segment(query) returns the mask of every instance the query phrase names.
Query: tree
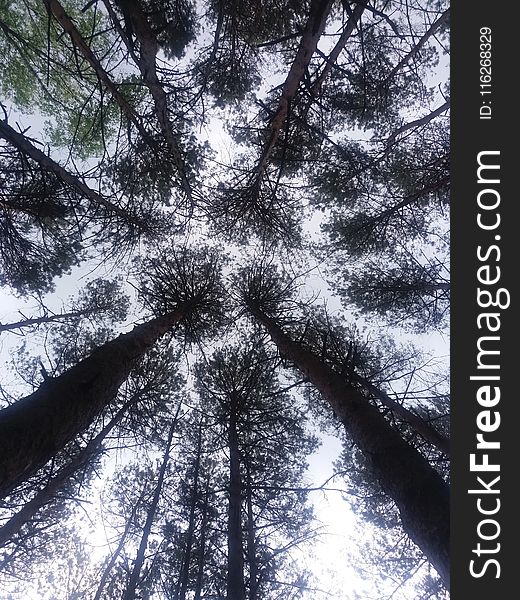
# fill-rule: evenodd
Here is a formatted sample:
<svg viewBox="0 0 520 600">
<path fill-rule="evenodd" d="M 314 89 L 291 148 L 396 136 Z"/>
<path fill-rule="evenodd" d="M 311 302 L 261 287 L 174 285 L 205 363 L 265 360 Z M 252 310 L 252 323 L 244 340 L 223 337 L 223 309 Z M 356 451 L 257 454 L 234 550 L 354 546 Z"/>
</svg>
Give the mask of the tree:
<svg viewBox="0 0 520 600">
<path fill-rule="evenodd" d="M 449 304 L 447 210 L 449 202 L 449 89 L 442 70 L 448 53 L 449 8 L 440 0 L 417 4 L 338 0 L 212 0 L 209 4 L 187 0 L 29 0 L 0 6 L 0 84 L 3 118 L 0 122 L 0 283 L 16 292 L 20 316 L 0 328 L 23 337 L 10 378 L 0 388 L 6 408 L 0 411 L 0 488 L 7 495 L 2 518 L 12 538 L 2 556 L 8 572 L 45 573 L 71 597 L 163 597 L 172 600 L 291 598 L 314 593 L 294 551 L 316 534 L 306 503 L 305 456 L 316 447 L 311 434 L 320 422 L 349 443 L 343 460 L 350 482 L 364 498 L 359 513 L 388 529 L 387 543 L 405 539 L 400 563 L 392 573 L 403 580 L 426 556 L 448 585 L 448 440 L 445 391 L 418 352 L 390 342 L 392 337 L 446 329 Z M 85 560 L 84 547 L 71 548 L 71 567 L 53 575 L 53 554 L 68 546 L 55 525 L 74 518 L 73 506 L 90 490 L 102 488 L 113 461 L 100 459 L 107 445 L 122 450 L 110 456 L 125 463 L 105 490 L 109 550 L 101 563 Z M 102 268 L 103 280 L 88 285 L 84 295 L 61 305 L 44 293 L 69 294 L 77 274 Z M 312 305 L 321 294 L 336 306 L 335 316 Z M 133 289 L 129 306 L 115 281 Z M 260 267 L 243 273 L 254 255 Z M 120 322 L 126 316 L 137 325 L 132 331 Z M 5 349 L 18 338 L 4 334 Z M 265 266 L 277 264 L 281 279 Z M 142 399 L 126 405 L 135 392 Z M 41 593 L 53 594 L 51 581 Z"/>
<path fill-rule="evenodd" d="M 14 515 L 0 528 L 0 548 L 8 542 L 16 535 L 27 522 L 31 520 L 40 509 L 56 498 L 57 494 L 65 488 L 70 478 L 87 465 L 100 450 L 101 445 L 106 437 L 122 418 L 131 403 L 135 401 L 135 397 L 121 407 L 114 416 L 92 440 L 83 448 L 50 479 L 45 486 Z"/>
<path fill-rule="evenodd" d="M 235 228 L 245 227 L 247 231 L 255 231 L 263 239 L 269 241 L 287 238 L 294 241 L 294 219 L 290 213 L 291 203 L 279 190 L 279 185 L 284 166 L 283 161 L 281 165 L 270 169 L 274 151 L 282 137 L 285 124 L 289 125 L 290 111 L 323 31 L 333 3 L 329 1 L 313 0 L 310 4 L 307 20 L 304 26 L 295 56 L 281 90 L 277 105 L 268 118 L 268 124 L 261 136 L 260 147 L 260 154 L 252 165 L 239 168 L 229 185 L 221 185 L 217 203 L 211 206 L 211 212 L 223 222 L 224 232 L 236 236 Z"/>
<path fill-rule="evenodd" d="M 394 505 L 382 491 L 378 483 L 371 474 L 361 453 L 353 450 L 351 442 L 347 437 L 344 441 L 344 449 L 335 465 L 338 474 L 334 481 L 345 481 L 345 495 L 356 514 L 362 518 L 356 533 L 359 542 L 349 550 L 349 561 L 356 569 L 363 573 L 365 579 L 370 579 L 375 593 L 382 598 L 407 598 L 413 596 L 426 598 L 431 597 L 442 599 L 450 597 L 444 588 L 442 580 L 428 564 L 424 556 L 407 535 L 403 535 L 398 512 Z"/>
<path fill-rule="evenodd" d="M 0 225 L 2 229 L 0 244 L 0 258 L 3 268 L 0 284 L 9 285 L 22 293 L 52 291 L 54 278 L 67 272 L 87 256 L 89 247 L 85 242 L 92 233 L 99 245 L 98 250 L 123 255 L 139 238 L 144 232 L 153 230 L 153 220 L 146 224 L 141 215 L 135 213 L 131 207 L 122 206 L 89 187 L 80 176 L 70 172 L 34 145 L 32 141 L 8 125 L 7 118 L 0 122 L 0 136 L 8 143 L 3 145 L 0 157 L 0 175 L 3 185 L 0 206 Z"/>
<path fill-rule="evenodd" d="M 99 469 L 100 457 L 118 448 L 125 448 L 128 444 L 128 428 L 132 433 L 133 440 L 144 446 L 163 429 L 162 422 L 170 418 L 171 402 L 175 401 L 175 393 L 182 383 L 176 372 L 178 358 L 167 348 L 151 351 L 138 363 L 119 392 L 113 407 L 107 407 L 99 419 L 103 425 L 100 430 L 96 420 L 83 436 L 88 440 L 83 445 L 74 439 L 61 453 L 54 455 L 52 467 L 37 474 L 20 490 L 9 498 L 9 504 L 13 507 L 7 520 L 0 528 L 0 547 L 8 543 L 20 544 L 25 538 L 38 536 L 38 530 L 49 530 L 53 525 L 52 519 L 41 510 L 46 506 L 59 504 L 76 495 L 74 488 L 86 485 L 85 472 L 89 478 L 92 472 Z M 21 552 L 29 553 L 26 546 Z"/>
<path fill-rule="evenodd" d="M 192 595 L 200 600 L 202 593 L 210 596 L 219 585 L 215 583 L 214 562 L 218 562 L 223 546 L 218 518 L 220 507 L 218 503 L 221 466 L 215 455 L 215 441 L 204 415 L 194 407 L 195 398 L 190 398 L 188 403 L 193 409 L 185 414 L 179 431 L 178 450 L 163 497 L 166 504 L 162 517 L 161 531 L 162 537 L 153 560 L 160 584 L 159 588 L 168 600 L 181 600 Z"/>
<path fill-rule="evenodd" d="M 118 111 L 99 87 L 98 82 L 78 58 L 68 39 L 50 25 L 45 4 L 39 0 L 33 0 L 23 3 L 5 2 L 0 10 L 0 47 L 5 60 L 0 68 L 0 87 L 3 97 L 25 114 L 37 111 L 46 119 L 46 128 L 53 145 L 69 150 L 83 158 L 105 152 L 112 138 L 117 131 Z M 117 45 L 115 38 L 106 27 L 106 18 L 100 10 L 82 11 L 83 3 L 74 1 L 66 3 L 78 31 L 89 38 L 90 44 L 113 66 L 116 62 Z M 98 28 L 106 31 L 103 36 L 90 36 Z"/>
<path fill-rule="evenodd" d="M 134 524 L 137 510 L 140 506 L 144 498 L 144 494 L 145 490 L 143 490 L 136 502 L 132 507 L 130 514 L 127 519 L 123 533 L 120 538 L 116 548 L 107 562 L 101 574 L 94 597 L 94 600 L 100 600 L 105 589 L 105 586 L 118 559 L 122 551 L 127 540 L 127 537 L 131 528 Z"/>
<path fill-rule="evenodd" d="M 189 501 L 188 526 L 186 534 L 186 540 L 183 549 L 181 565 L 179 571 L 179 575 L 175 590 L 175 598 L 179 600 L 185 600 L 190 580 L 190 565 L 193 558 L 193 550 L 195 542 L 196 515 L 197 505 L 200 501 L 200 492 L 202 464 L 203 457 L 202 454 L 202 418 L 198 426 L 197 437 L 192 476 L 193 481 L 189 495 Z M 202 558 L 197 565 L 198 574 L 197 579 L 201 583 L 197 586 L 199 595 L 200 595 L 204 557 L 203 545 L 200 550 Z M 201 537 L 206 535 L 205 528 L 205 515 L 207 514 L 208 490 L 206 485 L 206 494 L 200 533 Z M 209 476 L 206 483 L 209 485 Z"/>
<path fill-rule="evenodd" d="M 145 533 L 144 529 L 150 514 L 156 515 L 157 503 L 154 510 L 154 497 L 164 457 L 157 465 L 148 462 L 144 464 L 130 463 L 116 471 L 110 483 L 105 489 L 102 509 L 111 515 L 111 529 L 116 532 L 112 539 L 116 541 L 116 545 L 105 558 L 93 574 L 91 589 L 96 589 L 94 597 L 96 600 L 118 596 L 123 597 L 127 592 L 134 593 L 135 589 L 127 590 L 133 573 L 136 568 L 140 575 L 139 590 L 148 588 L 148 572 L 141 573 L 144 561 L 139 550 L 141 543 L 148 545 L 150 532 Z M 140 554 L 136 561 L 136 553 Z"/>
<path fill-rule="evenodd" d="M 58 323 L 69 323 L 77 327 L 79 322 L 86 319 L 100 324 L 105 319 L 116 321 L 123 321 L 127 314 L 129 299 L 122 293 L 119 282 L 115 280 L 98 279 L 89 282 L 81 292 L 78 298 L 72 299 L 69 307 L 57 312 L 51 309 L 38 297 L 39 311 L 39 316 L 25 317 L 21 320 L 9 323 L 0 323 L 0 333 L 9 331 L 22 332 L 28 329 L 37 329 L 44 325 Z"/>
<path fill-rule="evenodd" d="M 433 426 L 430 418 L 424 416 L 423 395 L 430 389 L 433 393 L 426 399 L 430 401 L 427 406 L 436 416 L 442 416 L 440 408 L 434 404 L 438 398 L 442 404 L 444 397 L 442 393 L 437 393 L 435 382 L 429 387 L 425 378 L 421 383 L 421 389 L 417 390 L 412 381 L 415 372 L 423 373 L 422 377 L 426 378 L 424 370 L 418 363 L 420 356 L 414 348 L 399 348 L 389 339 L 381 336 L 377 341 L 373 340 L 363 341 L 355 326 L 345 324 L 342 320 L 310 305 L 300 308 L 303 327 L 293 324 L 295 337 L 310 350 L 320 357 L 322 362 L 341 374 L 350 385 L 367 394 L 370 400 L 378 405 L 392 422 L 401 422 L 422 438 L 431 449 L 447 457 L 450 453 L 450 438 Z M 392 384 L 397 384 L 404 379 L 408 380 L 403 395 L 414 403 L 408 408 L 392 390 Z"/>
<path fill-rule="evenodd" d="M 122 255 L 132 249 L 139 240 L 169 229 L 175 220 L 180 230 L 193 208 L 188 178 L 196 167 L 192 136 L 188 144 L 189 170 L 179 149 L 179 139 L 168 120 L 165 91 L 145 77 L 159 102 L 156 91 L 162 89 L 161 108 L 156 110 L 162 136 L 157 134 L 154 126 L 148 127 L 149 115 L 143 120 L 143 93 L 134 74 L 117 72 L 121 40 L 117 40 L 117 32 L 108 27 L 105 12 L 72 2 L 67 5 L 67 10 L 58 2 L 29 2 L 0 17 L 6 50 L 17 73 L 25 68 L 24 77 L 18 77 L 14 94 L 8 93 L 16 108 L 26 109 L 42 98 L 36 93 L 40 87 L 44 90 L 44 101 L 37 106 L 53 116 L 65 109 L 58 128 L 47 122 L 45 143 L 69 149 L 68 161 L 74 168 L 64 166 L 51 155 L 37 147 L 37 141 L 18 131 L 7 123 L 7 108 L 2 104 L 6 119 L 0 126 L 0 136 L 18 151 L 23 162 L 19 172 L 30 171 L 31 162 L 36 164 L 55 189 L 40 183 L 42 198 L 32 202 L 42 214 L 46 194 L 54 194 L 53 204 L 60 210 L 43 224 L 40 219 L 25 219 L 43 242 L 37 245 L 34 239 L 27 240 L 26 225 L 22 228 L 12 216 L 12 209 L 24 209 L 20 202 L 4 204 L 3 215 L 10 218 L 4 228 L 9 244 L 4 253 L 7 273 L 14 272 L 18 260 L 22 265 L 5 282 L 23 291 L 29 287 L 24 280 L 60 275 L 88 255 L 81 241 L 95 239 L 95 250 L 105 256 L 110 252 Z M 160 214 L 160 203 L 178 205 L 180 216 Z M 150 181 L 163 179 L 161 184 L 146 188 L 136 185 L 140 175 Z M 188 200 L 174 197 L 171 186 L 177 184 L 188 196 Z M 36 281 L 29 290 L 50 289 L 50 282 Z M 101 157 L 93 168 L 83 163 L 93 155 Z M 127 140 L 118 120 L 120 116 L 128 121 Z M 6 67 L 6 79 L 12 80 L 14 75 Z M 134 169 L 125 168 L 133 156 Z M 136 172 L 132 183 L 127 181 L 128 175 Z M 15 195 L 20 186 L 13 183 Z M 61 194 L 66 201 L 56 202 Z"/>
<path fill-rule="evenodd" d="M 347 431 L 354 442 L 361 450 L 383 489 L 396 504 L 399 510 L 404 530 L 421 549 L 439 573 L 445 583 L 449 585 L 449 492 L 446 483 L 424 458 L 399 435 L 357 389 L 348 384 L 345 378 L 323 363 L 317 355 L 292 338 L 284 331 L 272 310 L 288 288 L 267 270 L 251 270 L 242 289 L 242 299 L 254 318 L 266 328 L 281 355 L 288 360 L 317 387 Z"/>
<path fill-rule="evenodd" d="M 176 417 L 171 423 L 166 444 L 164 455 L 159 471 L 156 484 L 151 502 L 147 512 L 146 521 L 143 528 L 143 531 L 136 557 L 124 595 L 124 600 L 134 600 L 136 597 L 136 590 L 140 579 L 141 571 L 145 559 L 145 555 L 152 525 L 156 515 L 157 508 L 162 491 L 166 470 L 168 464 L 170 451 L 172 445 L 173 435 L 178 424 Z"/>
<path fill-rule="evenodd" d="M 40 468 L 61 448 L 89 425 L 104 407 L 111 402 L 120 386 L 128 376 L 135 363 L 161 337 L 185 319 L 191 332 L 199 320 L 203 320 L 202 311 L 212 305 L 218 276 L 216 265 L 196 266 L 185 257 L 177 261 L 176 281 L 162 281 L 157 277 L 154 283 L 166 285 L 169 296 L 161 298 L 165 310 L 163 314 L 134 328 L 131 332 L 124 334 L 98 348 L 88 357 L 69 369 L 58 377 L 47 380 L 32 394 L 3 409 L 0 414 L 1 443 L 3 460 L 0 467 L 0 487 L 3 496 L 34 471 Z"/>
<path fill-rule="evenodd" d="M 123 335 L 99 348 L 90 356 L 58 377 L 44 382 L 36 392 L 3 409 L 0 415 L 0 425 L 2 429 L 2 452 L 3 458 L 1 484 L 2 495 L 7 494 L 26 477 L 44 465 L 56 452 L 83 430 L 112 399 L 135 363 L 153 344 L 158 338 L 166 333 L 183 318 L 183 308 L 176 310 L 138 326 L 131 332 Z"/>
<path fill-rule="evenodd" d="M 1 285 L 9 285 L 23 293 L 27 291 L 47 291 L 52 288 L 52 281 L 55 276 L 65 273 L 78 262 L 81 251 L 81 232 L 73 221 L 73 215 L 70 209 L 70 203 L 75 201 L 73 193 L 64 187 L 57 178 L 41 169 L 34 162 L 27 160 L 8 145 L 2 145 L 0 152 L 0 179 L 1 183 L 0 204 L 0 259 L 2 266 Z M 0 124 L 0 136 L 1 130 L 6 124 Z"/>
<path fill-rule="evenodd" d="M 228 471 L 226 487 L 227 503 L 226 528 L 227 548 L 226 581 L 227 599 L 242 598 L 252 600 L 271 597 L 276 591 L 276 574 L 283 572 L 285 552 L 311 538 L 315 534 L 308 524 L 311 514 L 305 503 L 305 492 L 294 490 L 306 467 L 305 456 L 316 446 L 316 440 L 306 434 L 297 409 L 292 408 L 289 396 L 281 389 L 276 376 L 276 359 L 267 353 L 259 336 L 254 334 L 240 339 L 238 344 L 218 351 L 208 364 L 200 363 L 197 368 L 197 386 L 205 409 L 218 424 L 220 431 L 217 436 L 225 450 Z"/>
</svg>

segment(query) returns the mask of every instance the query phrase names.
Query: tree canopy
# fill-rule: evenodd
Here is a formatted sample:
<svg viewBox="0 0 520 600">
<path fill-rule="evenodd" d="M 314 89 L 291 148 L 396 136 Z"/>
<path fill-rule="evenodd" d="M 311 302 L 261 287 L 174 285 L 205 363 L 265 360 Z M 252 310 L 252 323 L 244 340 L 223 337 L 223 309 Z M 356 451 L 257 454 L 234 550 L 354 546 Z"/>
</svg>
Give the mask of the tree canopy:
<svg viewBox="0 0 520 600">
<path fill-rule="evenodd" d="M 430 354 L 421 346 L 446 334 L 449 320 L 449 7 L 441 0 L 413 2 L 369 0 L 216 0 L 204 3 L 187 0 L 9 0 L 0 6 L 0 263 L 0 293 L 17 308 L 0 314 L 0 333 L 7 376 L 0 383 L 0 589 L 13 599 L 37 592 L 45 599 L 274 600 L 278 598 L 355 597 L 325 581 L 318 565 L 328 566 L 329 555 L 314 556 L 325 533 L 314 500 L 317 494 L 338 494 L 345 514 L 354 512 L 371 533 L 358 577 L 384 598 L 447 597 L 449 586 L 449 395 L 443 347 Z M 340 439 L 343 449 L 328 483 L 308 470 L 328 434 Z"/>
</svg>

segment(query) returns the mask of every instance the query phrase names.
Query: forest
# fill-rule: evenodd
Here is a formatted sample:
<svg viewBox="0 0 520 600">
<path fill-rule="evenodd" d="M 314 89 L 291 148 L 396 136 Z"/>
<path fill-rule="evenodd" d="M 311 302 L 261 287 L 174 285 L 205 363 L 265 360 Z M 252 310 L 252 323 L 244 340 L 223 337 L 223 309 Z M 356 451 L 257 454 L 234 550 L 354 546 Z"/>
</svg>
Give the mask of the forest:
<svg viewBox="0 0 520 600">
<path fill-rule="evenodd" d="M 0 598 L 9 600 L 306 600 L 447 600 L 450 581 L 449 424 L 449 149 L 449 2 L 435 0 L 0 0 L 0 484 Z M 344 523 L 353 523 L 339 550 L 326 550 Z M 332 471 L 315 472 L 324 459 Z"/>
</svg>

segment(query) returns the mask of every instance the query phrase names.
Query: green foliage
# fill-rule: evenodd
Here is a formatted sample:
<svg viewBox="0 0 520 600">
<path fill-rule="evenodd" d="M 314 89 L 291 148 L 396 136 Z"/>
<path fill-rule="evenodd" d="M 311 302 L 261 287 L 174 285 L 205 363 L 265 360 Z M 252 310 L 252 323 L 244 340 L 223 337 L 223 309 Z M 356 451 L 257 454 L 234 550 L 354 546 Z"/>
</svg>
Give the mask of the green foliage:
<svg viewBox="0 0 520 600">
<path fill-rule="evenodd" d="M 25 113 L 39 112 L 48 119 L 46 127 L 54 145 L 61 148 L 72 149 L 82 158 L 98 155 L 115 132 L 119 115 L 118 111 L 99 90 L 97 79 L 57 24 L 50 20 L 42 1 L 13 2 L 9 0 L 2 3 L 0 10 L 0 50 L 4 59 L 0 68 L 0 93 L 12 102 L 17 109 Z M 91 41 L 93 52 L 103 56 L 111 53 L 112 40 L 94 33 L 106 28 L 106 19 L 101 11 L 80 11 L 85 3 L 72 0 L 64 5 L 80 32 Z"/>
<path fill-rule="evenodd" d="M 183 340 L 189 343 L 199 341 L 202 336 L 208 338 L 216 335 L 226 318 L 226 299 L 221 272 L 226 259 L 213 250 L 203 246 L 196 248 L 183 248 L 171 246 L 156 257 L 150 257 L 136 264 L 141 281 L 139 291 L 143 304 L 158 316 L 174 310 L 181 310 L 183 315 L 178 331 Z"/>
<path fill-rule="evenodd" d="M 68 272 L 82 258 L 81 231 L 77 226 L 70 204 L 75 201 L 75 194 L 54 176 L 44 171 L 32 162 L 14 151 L 10 146 L 2 144 L 0 151 L 0 260 L 2 271 L 0 275 L 0 285 L 7 285 L 23 294 L 31 292 L 46 292 L 53 289 L 53 279 Z"/>
<path fill-rule="evenodd" d="M 450 287 L 447 268 L 440 263 L 432 261 L 425 264 L 421 264 L 406 257 L 396 265 L 371 263 L 365 264 L 362 271 L 355 271 L 345 276 L 348 287 L 344 288 L 344 292 L 349 300 L 359 307 L 361 312 L 365 314 L 375 312 L 384 316 L 391 324 L 403 323 L 421 331 L 442 326 L 448 313 L 450 294 Z"/>
<path fill-rule="evenodd" d="M 32 325 L 17 352 L 17 376 L 31 389 L 64 372 L 122 331 L 125 318 L 137 322 L 177 311 L 178 323 L 134 365 L 132 372 L 90 427 L 17 490 L 2 515 L 5 519 L 33 496 L 38 486 L 77 453 L 123 405 L 127 408 L 100 453 L 70 479 L 0 556 L 11 586 L 15 571 L 43 580 L 42 595 L 92 600 L 124 597 L 149 511 L 172 418 L 176 424 L 166 476 L 152 524 L 137 593 L 139 597 L 190 600 L 226 597 L 230 454 L 238 458 L 241 491 L 239 495 L 245 583 L 251 600 L 316 596 L 306 589 L 311 579 L 292 551 L 315 535 L 305 479 L 306 460 L 318 447 L 313 433 L 319 425 L 338 435 L 338 422 L 307 380 L 304 393 L 285 356 L 254 321 L 280 326 L 302 351 L 308 351 L 383 415 L 392 428 L 442 472 L 446 463 L 362 381 L 363 377 L 414 408 L 427 421 L 445 422 L 445 403 L 412 349 L 399 346 L 377 323 L 423 332 L 446 328 L 449 301 L 446 219 L 449 197 L 448 87 L 434 83 L 446 44 L 447 23 L 428 34 L 446 6 L 439 1 L 404 6 L 401 2 L 369 3 L 337 56 L 331 54 L 360 3 L 334 2 L 317 52 L 302 53 L 302 32 L 320 2 L 284 0 L 160 0 L 65 1 L 65 10 L 94 57 L 71 37 L 40 0 L 6 1 L 0 7 L 0 90 L 5 126 L 0 159 L 0 284 L 34 300 L 43 322 Z M 389 576 L 404 581 L 423 559 L 402 535 L 398 512 L 371 475 L 365 458 L 348 443 L 341 460 L 357 512 L 381 531 Z M 97 562 L 68 529 L 58 530 L 65 521 L 80 520 L 73 499 L 101 490 L 109 553 Z M 82 261 L 90 274 L 103 267 L 104 277 L 92 280 L 63 306 L 64 319 L 43 295 Z M 315 308 L 321 291 L 344 302 L 335 311 Z M 438 579 L 426 576 L 415 588 L 443 596 Z M 300 273 L 318 256 L 320 275 Z M 68 551 L 71 559 L 59 559 L 59 573 L 44 565 Z M 129 300 L 127 284 L 135 286 L 137 303 Z M 84 512 L 95 518 L 97 496 Z M 13 132 L 23 131 L 23 140 L 13 141 Z M 377 593 L 388 592 L 378 579 Z M 231 447 L 231 427 L 238 447 Z"/>
</svg>

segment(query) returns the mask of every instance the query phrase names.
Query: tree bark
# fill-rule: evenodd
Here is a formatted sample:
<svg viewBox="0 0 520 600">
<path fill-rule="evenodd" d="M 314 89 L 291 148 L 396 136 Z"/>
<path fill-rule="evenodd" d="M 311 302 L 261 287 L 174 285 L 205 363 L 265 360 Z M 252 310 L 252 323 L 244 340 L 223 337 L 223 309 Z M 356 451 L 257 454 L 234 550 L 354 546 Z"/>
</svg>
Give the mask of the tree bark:
<svg viewBox="0 0 520 600">
<path fill-rule="evenodd" d="M 386 142 L 387 149 L 395 143 L 397 137 L 403 133 L 411 129 L 418 128 L 429 123 L 437 117 L 451 108 L 449 99 L 436 109 L 424 116 L 401 126 L 390 135 Z"/>
<path fill-rule="evenodd" d="M 277 346 L 280 354 L 290 360 L 299 371 L 314 384 L 328 402 L 354 442 L 365 456 L 369 465 L 384 491 L 395 503 L 400 513 L 404 530 L 424 553 L 449 588 L 449 545 L 450 511 L 448 485 L 419 452 L 402 439 L 373 405 L 343 377 L 321 362 L 319 357 L 289 337 L 274 320 L 255 307 L 249 307 L 252 313 L 264 326 Z"/>
<path fill-rule="evenodd" d="M 150 506 L 147 513 L 147 516 L 136 557 L 129 581 L 122 600 L 134 600 L 136 597 L 136 592 L 139 581 L 141 571 L 144 563 L 146 550 L 151 530 L 156 514 L 163 486 L 167 466 L 170 458 L 169 454 L 171 449 L 174 431 L 177 427 L 179 408 L 171 424 L 165 450 L 153 496 Z"/>
<path fill-rule="evenodd" d="M 170 152 L 178 171 L 181 181 L 181 186 L 187 197 L 191 200 L 192 190 L 186 172 L 186 166 L 168 114 L 168 100 L 166 92 L 160 83 L 157 75 L 156 58 L 158 47 L 157 39 L 139 3 L 134 0 L 117 0 L 125 16 L 131 22 L 135 36 L 139 42 L 139 57 L 137 64 L 145 84 L 148 88 L 154 101 L 156 117 L 162 134 L 170 148 Z"/>
<path fill-rule="evenodd" d="M 385 82 L 389 82 L 402 67 L 417 54 L 430 38 L 437 32 L 439 28 L 445 24 L 447 24 L 450 18 L 450 9 L 448 8 L 431 26 L 407 54 L 400 60 L 398 64 L 394 66 L 388 76 L 386 77 Z"/>
<path fill-rule="evenodd" d="M 338 41 L 332 50 L 321 73 L 312 85 L 310 89 L 311 95 L 315 97 L 319 95 L 323 82 L 327 77 L 352 34 L 358 23 L 368 3 L 368 0 L 364 0 L 357 4 L 352 13 Z"/>
<path fill-rule="evenodd" d="M 109 201 L 96 191 L 88 186 L 76 176 L 68 171 L 32 144 L 25 136 L 9 126 L 6 121 L 0 119 L 0 136 L 24 154 L 36 162 L 44 169 L 55 174 L 63 183 L 72 187 L 84 197 L 87 198 L 95 204 L 103 207 L 112 213 L 121 217 L 127 222 L 139 225 L 138 221 L 132 217 L 123 209 Z"/>
<path fill-rule="evenodd" d="M 56 378 L 48 378 L 35 392 L 0 411 L 0 498 L 5 497 L 15 487 L 41 467 L 80 433 L 85 430 L 96 417 L 114 398 L 121 384 L 125 381 L 134 365 L 157 340 L 183 318 L 184 310 L 178 309 L 167 314 L 137 326 L 131 331 L 95 349 L 91 355 Z"/>
<path fill-rule="evenodd" d="M 290 103 L 296 94 L 298 88 L 317 46 L 319 40 L 324 30 L 327 17 L 331 9 L 332 0 L 312 0 L 311 5 L 311 11 L 303 33 L 297 53 L 282 88 L 282 92 L 277 109 L 271 121 L 269 138 L 265 145 L 256 169 L 257 181 L 261 178 L 270 159 L 273 149 L 277 142 L 284 123 L 288 116 Z"/>
<path fill-rule="evenodd" d="M 73 311 L 56 314 L 45 315 L 38 317 L 27 318 L 23 320 L 4 324 L 0 323 L 0 333 L 33 326 L 38 326 L 43 324 L 66 321 L 67 319 L 71 319 L 88 316 L 97 312 L 97 309 L 86 309 L 84 310 Z"/>
<path fill-rule="evenodd" d="M 228 432 L 228 446 L 230 457 L 230 465 L 229 470 L 230 474 L 228 508 L 228 553 L 227 576 L 227 600 L 245 600 L 244 563 L 241 518 L 242 487 L 240 465 L 240 455 L 237 426 L 238 401 L 235 397 L 231 402 Z"/>
<path fill-rule="evenodd" d="M 121 407 L 114 416 L 93 439 L 88 442 L 86 446 L 54 475 L 43 488 L 14 515 L 0 528 L 0 548 L 7 544 L 20 529 L 25 524 L 33 518 L 40 509 L 55 498 L 57 494 L 74 474 L 87 464 L 90 459 L 98 452 L 103 441 L 110 431 L 117 425 L 131 405 L 136 402 L 139 398 L 132 398 Z"/>
<path fill-rule="evenodd" d="M 60 24 L 65 32 L 68 33 L 72 41 L 92 68 L 99 79 L 109 91 L 114 99 L 128 119 L 136 128 L 144 139 L 150 141 L 150 136 L 144 127 L 142 121 L 134 109 L 119 92 L 117 87 L 103 67 L 66 12 L 63 6 L 56 0 L 43 0 L 48 12 L 53 15 Z"/>
<path fill-rule="evenodd" d="M 450 456 L 450 439 L 440 433 L 432 426 L 414 412 L 406 408 L 388 395 L 387 393 L 356 373 L 349 373 L 348 378 L 352 381 L 357 382 L 374 396 L 380 400 L 384 405 L 392 410 L 394 414 L 411 425 L 413 429 L 423 437 L 427 441 L 448 457 Z"/>
<path fill-rule="evenodd" d="M 199 424 L 199 428 L 197 442 L 197 452 L 194 469 L 194 480 L 191 495 L 187 537 L 183 560 L 180 573 L 178 589 L 177 600 L 185 600 L 189 581 L 190 564 L 191 560 L 192 550 L 195 528 L 195 513 L 198 495 L 200 463 L 201 458 L 202 436 L 202 424 Z"/>
</svg>

